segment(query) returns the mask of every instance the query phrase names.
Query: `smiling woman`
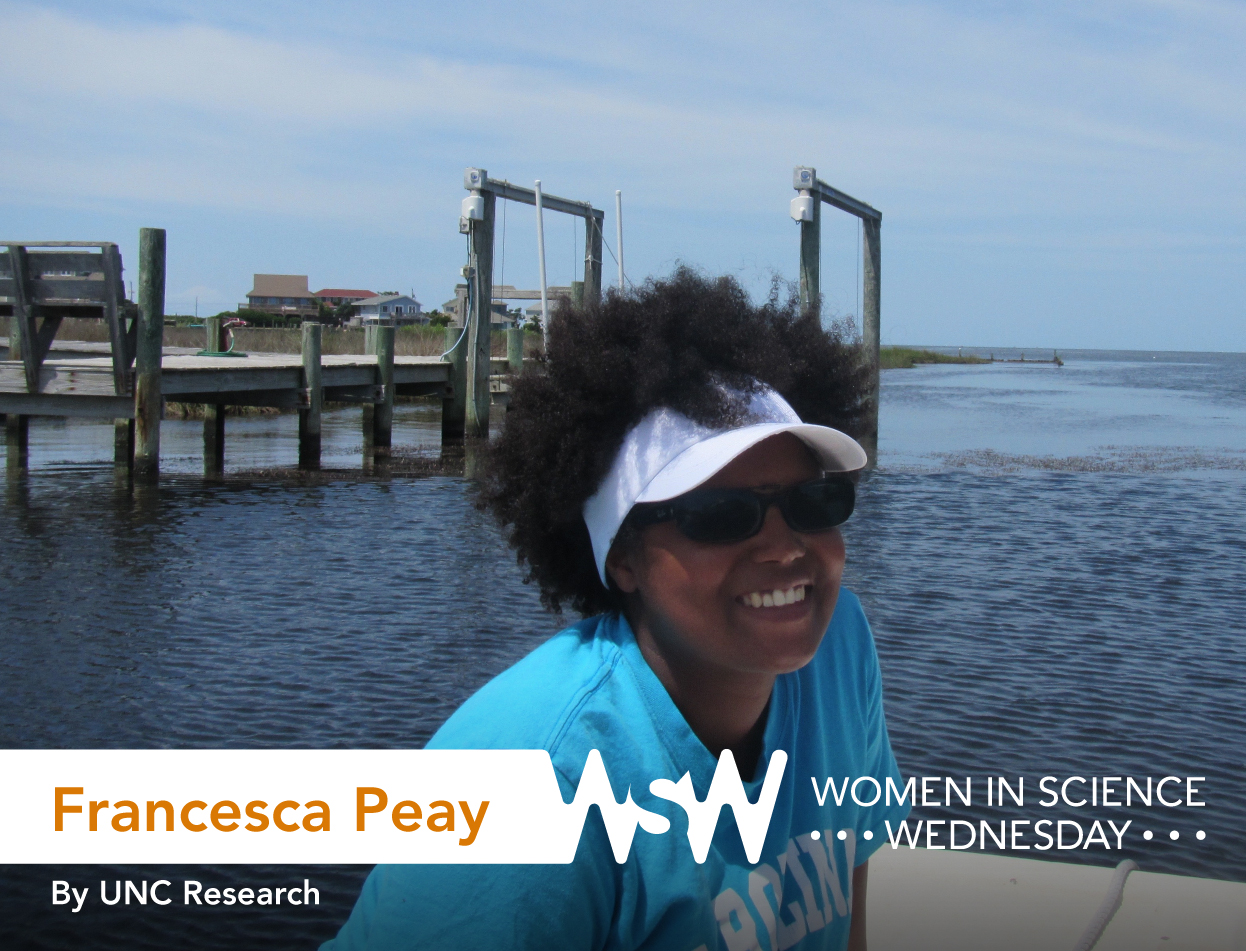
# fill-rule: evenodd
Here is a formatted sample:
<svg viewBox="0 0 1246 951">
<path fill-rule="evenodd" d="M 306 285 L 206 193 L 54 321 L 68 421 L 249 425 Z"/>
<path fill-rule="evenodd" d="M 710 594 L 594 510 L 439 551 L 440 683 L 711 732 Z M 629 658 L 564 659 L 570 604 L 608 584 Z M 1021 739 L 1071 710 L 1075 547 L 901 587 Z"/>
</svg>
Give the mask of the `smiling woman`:
<svg viewBox="0 0 1246 951">
<path fill-rule="evenodd" d="M 549 362 L 515 382 L 504 432 L 493 451 L 480 490 L 481 505 L 493 510 L 549 609 L 568 604 L 585 616 L 480 690 L 432 738 L 429 747 L 548 750 L 565 800 L 574 796 L 591 753 L 599 752 L 615 789 L 668 820 L 670 832 L 641 834 L 619 863 L 599 814 L 586 821 L 574 863 L 564 866 L 377 866 L 346 925 L 327 949 L 365 948 L 778 949 L 864 949 L 866 862 L 908 807 L 896 802 L 817 801 L 805 778 L 849 775 L 900 780 L 884 724 L 878 659 L 858 600 L 840 586 L 846 554 L 838 526 L 850 516 L 865 453 L 848 433 L 860 419 L 862 374 L 854 345 L 776 295 L 757 308 L 729 277 L 711 281 L 683 269 L 626 296 L 613 293 L 602 306 L 560 310 L 551 325 Z M 751 808 L 774 796 L 760 854 L 733 804 L 734 820 L 718 821 L 726 781 L 740 782 Z M 704 840 L 698 805 L 712 811 Z"/>
</svg>

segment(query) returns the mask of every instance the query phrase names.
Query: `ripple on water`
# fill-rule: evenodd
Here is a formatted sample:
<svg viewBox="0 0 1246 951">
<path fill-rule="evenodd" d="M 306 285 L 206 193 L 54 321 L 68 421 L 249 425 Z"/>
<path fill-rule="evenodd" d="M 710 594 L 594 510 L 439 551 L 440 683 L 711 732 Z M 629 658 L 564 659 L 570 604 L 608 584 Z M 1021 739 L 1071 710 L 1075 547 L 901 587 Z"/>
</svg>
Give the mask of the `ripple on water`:
<svg viewBox="0 0 1246 951">
<path fill-rule="evenodd" d="M 487 518 L 471 506 L 464 481 L 448 477 L 309 485 L 166 482 L 152 498 L 136 501 L 98 470 L 40 474 L 26 481 L 21 502 L 0 509 L 7 558 L 0 604 L 7 662 L 0 670 L 0 742 L 9 747 L 202 747 L 419 748 L 462 699 L 557 630 Z M 1129 853 L 1146 869 L 1246 880 L 1242 789 L 1246 787 L 1246 596 L 1239 578 L 1246 538 L 1241 475 L 1225 470 L 1191 478 L 1168 474 L 1065 471 L 994 473 L 961 470 L 924 474 L 880 471 L 863 484 L 857 513 L 846 528 L 849 585 L 860 594 L 874 627 L 884 673 L 889 728 L 901 769 L 911 775 L 1026 777 L 1031 790 L 1042 775 L 1204 775 L 1206 842 Z M 347 915 L 365 870 L 357 867 L 169 869 L 162 876 L 238 883 L 309 878 L 322 890 L 321 910 L 299 918 L 220 912 L 113 914 L 69 923 L 43 914 L 50 877 L 92 881 L 142 875 L 131 869 L 0 868 L 0 936 L 38 928 L 50 947 L 91 936 L 91 947 L 164 947 L 171 923 L 192 947 L 313 947 Z M 1126 817 L 1154 823 L 1156 813 L 1134 810 Z M 1082 809 L 1076 818 L 1123 818 Z"/>
</svg>

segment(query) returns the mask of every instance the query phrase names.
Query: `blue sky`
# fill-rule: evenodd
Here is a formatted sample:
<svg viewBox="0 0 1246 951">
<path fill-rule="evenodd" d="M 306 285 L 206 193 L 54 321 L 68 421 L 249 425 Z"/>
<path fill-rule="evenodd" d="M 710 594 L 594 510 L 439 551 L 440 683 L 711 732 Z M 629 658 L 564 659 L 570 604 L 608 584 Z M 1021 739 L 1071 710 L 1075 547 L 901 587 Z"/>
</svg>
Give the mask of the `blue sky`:
<svg viewBox="0 0 1246 951">
<path fill-rule="evenodd" d="M 215 312 L 243 301 L 253 272 L 309 273 L 311 285 L 413 290 L 428 309 L 449 298 L 465 253 L 457 222 L 464 166 L 485 167 L 492 175 L 605 207 L 607 241 L 614 243 L 614 189 L 623 190 L 628 277 L 667 273 L 677 261 L 736 275 L 759 295 L 774 274 L 794 278 L 799 231 L 787 214 L 793 165 L 814 165 L 823 179 L 883 210 L 883 342 L 1038 347 L 1105 347 L 1246 351 L 1246 69 L 1246 3 L 1191 0 L 976 3 L 570 4 L 80 2 L 29 4 L 0 1 L 6 80 L 0 113 L 0 239 L 118 239 L 132 279 L 139 226 L 169 229 L 169 312 Z M 831 314 L 858 310 L 857 221 L 827 208 L 823 220 L 823 288 Z M 533 209 L 508 206 L 504 282 L 535 287 L 537 266 Z M 550 283 L 567 283 L 583 247 L 569 218 L 548 215 Z"/>
</svg>

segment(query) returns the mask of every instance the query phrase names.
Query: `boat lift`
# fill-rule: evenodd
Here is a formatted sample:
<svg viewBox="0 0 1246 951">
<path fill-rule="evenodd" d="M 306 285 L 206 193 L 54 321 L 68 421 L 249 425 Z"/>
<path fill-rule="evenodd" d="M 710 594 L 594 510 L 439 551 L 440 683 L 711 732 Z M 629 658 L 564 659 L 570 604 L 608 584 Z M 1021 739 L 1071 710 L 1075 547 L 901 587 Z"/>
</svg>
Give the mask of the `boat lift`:
<svg viewBox="0 0 1246 951">
<path fill-rule="evenodd" d="M 492 281 L 496 198 L 507 199 L 582 218 L 585 222 L 586 233 L 583 278 L 583 301 L 600 302 L 602 279 L 602 255 L 604 211 L 594 208 L 591 203 L 569 200 L 489 177 L 485 169 L 467 168 L 464 175 L 464 186 L 470 193 L 462 202 L 460 230 L 469 236 L 469 262 L 465 272 L 469 295 L 465 326 L 467 350 L 465 428 L 467 437 L 487 439 L 491 398 L 489 382 L 491 346 L 490 326 L 493 295 Z"/>
<path fill-rule="evenodd" d="M 793 186 L 799 194 L 791 201 L 790 214 L 800 225 L 800 300 L 802 308 L 820 308 L 820 206 L 824 202 L 861 219 L 864 238 L 862 245 L 863 303 L 862 311 L 862 339 L 865 359 L 870 371 L 867 422 L 868 430 L 862 438 L 872 466 L 876 458 L 878 426 L 879 382 L 881 246 L 880 242 L 881 212 L 869 205 L 834 188 L 818 178 L 814 167 L 796 166 L 793 172 Z"/>
</svg>

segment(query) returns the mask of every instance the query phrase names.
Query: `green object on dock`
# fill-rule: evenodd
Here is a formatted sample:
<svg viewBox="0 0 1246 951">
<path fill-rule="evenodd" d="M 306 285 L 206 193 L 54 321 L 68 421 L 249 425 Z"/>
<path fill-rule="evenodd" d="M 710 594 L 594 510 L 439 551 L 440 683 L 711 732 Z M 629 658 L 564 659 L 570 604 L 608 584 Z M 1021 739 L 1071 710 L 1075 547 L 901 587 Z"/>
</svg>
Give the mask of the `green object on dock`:
<svg viewBox="0 0 1246 951">
<path fill-rule="evenodd" d="M 234 352 L 232 334 L 224 325 L 223 319 L 219 316 L 205 318 L 205 324 L 207 339 L 205 349 L 198 351 L 195 356 L 216 357 L 232 357 L 243 358 L 249 355 L 243 352 Z M 230 342 L 228 348 L 225 347 L 225 337 L 227 333 L 230 337 Z"/>
</svg>

